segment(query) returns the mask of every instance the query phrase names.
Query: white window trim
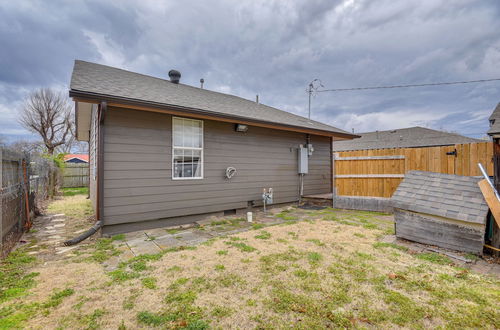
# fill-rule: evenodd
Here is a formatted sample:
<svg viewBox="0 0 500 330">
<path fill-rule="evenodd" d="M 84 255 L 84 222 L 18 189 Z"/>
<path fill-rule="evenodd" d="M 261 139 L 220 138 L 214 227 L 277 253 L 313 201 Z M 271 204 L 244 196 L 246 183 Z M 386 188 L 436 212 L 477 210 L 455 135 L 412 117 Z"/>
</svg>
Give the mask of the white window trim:
<svg viewBox="0 0 500 330">
<path fill-rule="evenodd" d="M 172 145 L 171 154 L 171 176 L 172 180 L 199 180 L 204 179 L 204 121 L 202 120 L 195 119 L 184 117 L 178 117 L 172 116 L 172 131 L 171 129 L 172 134 L 171 141 Z M 201 177 L 174 177 L 174 149 L 178 149 L 201 150 Z M 182 119 L 182 120 L 186 119 L 201 122 L 201 148 L 189 147 L 174 147 L 174 119 Z"/>
</svg>

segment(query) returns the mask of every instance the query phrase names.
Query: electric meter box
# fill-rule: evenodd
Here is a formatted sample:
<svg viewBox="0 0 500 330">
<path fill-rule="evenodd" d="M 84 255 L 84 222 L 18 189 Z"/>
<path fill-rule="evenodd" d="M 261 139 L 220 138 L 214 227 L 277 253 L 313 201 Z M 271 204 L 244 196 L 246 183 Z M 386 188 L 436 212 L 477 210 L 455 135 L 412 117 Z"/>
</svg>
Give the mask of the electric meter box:
<svg viewBox="0 0 500 330">
<path fill-rule="evenodd" d="M 301 174 L 307 174 L 308 172 L 308 148 L 300 147 L 298 150 L 298 173 Z"/>
</svg>

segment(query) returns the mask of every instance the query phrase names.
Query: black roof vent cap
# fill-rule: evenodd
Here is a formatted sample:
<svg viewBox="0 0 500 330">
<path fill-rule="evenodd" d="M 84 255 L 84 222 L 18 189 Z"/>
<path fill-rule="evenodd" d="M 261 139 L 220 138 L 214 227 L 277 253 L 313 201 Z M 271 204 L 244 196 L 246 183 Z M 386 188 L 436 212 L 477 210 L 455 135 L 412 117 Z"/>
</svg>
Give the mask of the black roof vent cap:
<svg viewBox="0 0 500 330">
<path fill-rule="evenodd" d="M 170 70 L 168 73 L 169 77 L 171 82 L 177 84 L 179 83 L 181 77 L 181 73 L 179 71 L 175 70 Z"/>
</svg>

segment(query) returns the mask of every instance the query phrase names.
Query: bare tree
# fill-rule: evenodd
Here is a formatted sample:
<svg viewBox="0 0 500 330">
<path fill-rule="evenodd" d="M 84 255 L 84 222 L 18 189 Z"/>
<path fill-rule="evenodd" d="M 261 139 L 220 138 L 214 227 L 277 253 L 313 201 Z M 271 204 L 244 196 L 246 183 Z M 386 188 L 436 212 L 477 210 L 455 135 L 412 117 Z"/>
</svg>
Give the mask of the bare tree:
<svg viewBox="0 0 500 330">
<path fill-rule="evenodd" d="M 53 155 L 56 148 L 63 145 L 69 141 L 73 134 L 73 129 L 74 125 L 71 110 L 71 106 L 67 98 L 61 93 L 56 92 L 51 89 L 45 88 L 36 90 L 29 95 L 21 112 L 19 122 L 27 129 L 40 135 L 44 144 L 47 149 L 48 154 Z"/>
<path fill-rule="evenodd" d="M 32 154 L 38 154 L 42 153 L 44 144 L 40 141 L 19 140 L 14 142 L 7 146 L 11 149 L 18 152 Z"/>
</svg>

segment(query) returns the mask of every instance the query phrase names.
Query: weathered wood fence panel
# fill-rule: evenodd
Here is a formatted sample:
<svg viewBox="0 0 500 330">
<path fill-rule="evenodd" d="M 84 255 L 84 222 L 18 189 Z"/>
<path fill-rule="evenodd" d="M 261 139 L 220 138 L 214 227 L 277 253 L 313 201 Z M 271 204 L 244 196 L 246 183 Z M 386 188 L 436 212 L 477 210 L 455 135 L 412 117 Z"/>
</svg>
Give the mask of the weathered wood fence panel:
<svg viewBox="0 0 500 330">
<path fill-rule="evenodd" d="M 493 147 L 492 142 L 479 142 L 481 143 L 461 144 L 451 146 L 416 148 L 400 148 L 352 151 L 339 152 L 335 154 L 335 184 L 337 194 L 343 196 L 391 197 L 407 171 L 416 170 L 470 176 L 481 176 L 477 164 L 481 162 L 491 176 L 493 172 Z"/>
<path fill-rule="evenodd" d="M 89 164 L 78 163 L 72 164 L 67 162 L 63 170 L 63 174 L 62 187 L 87 187 L 89 184 Z"/>
</svg>

